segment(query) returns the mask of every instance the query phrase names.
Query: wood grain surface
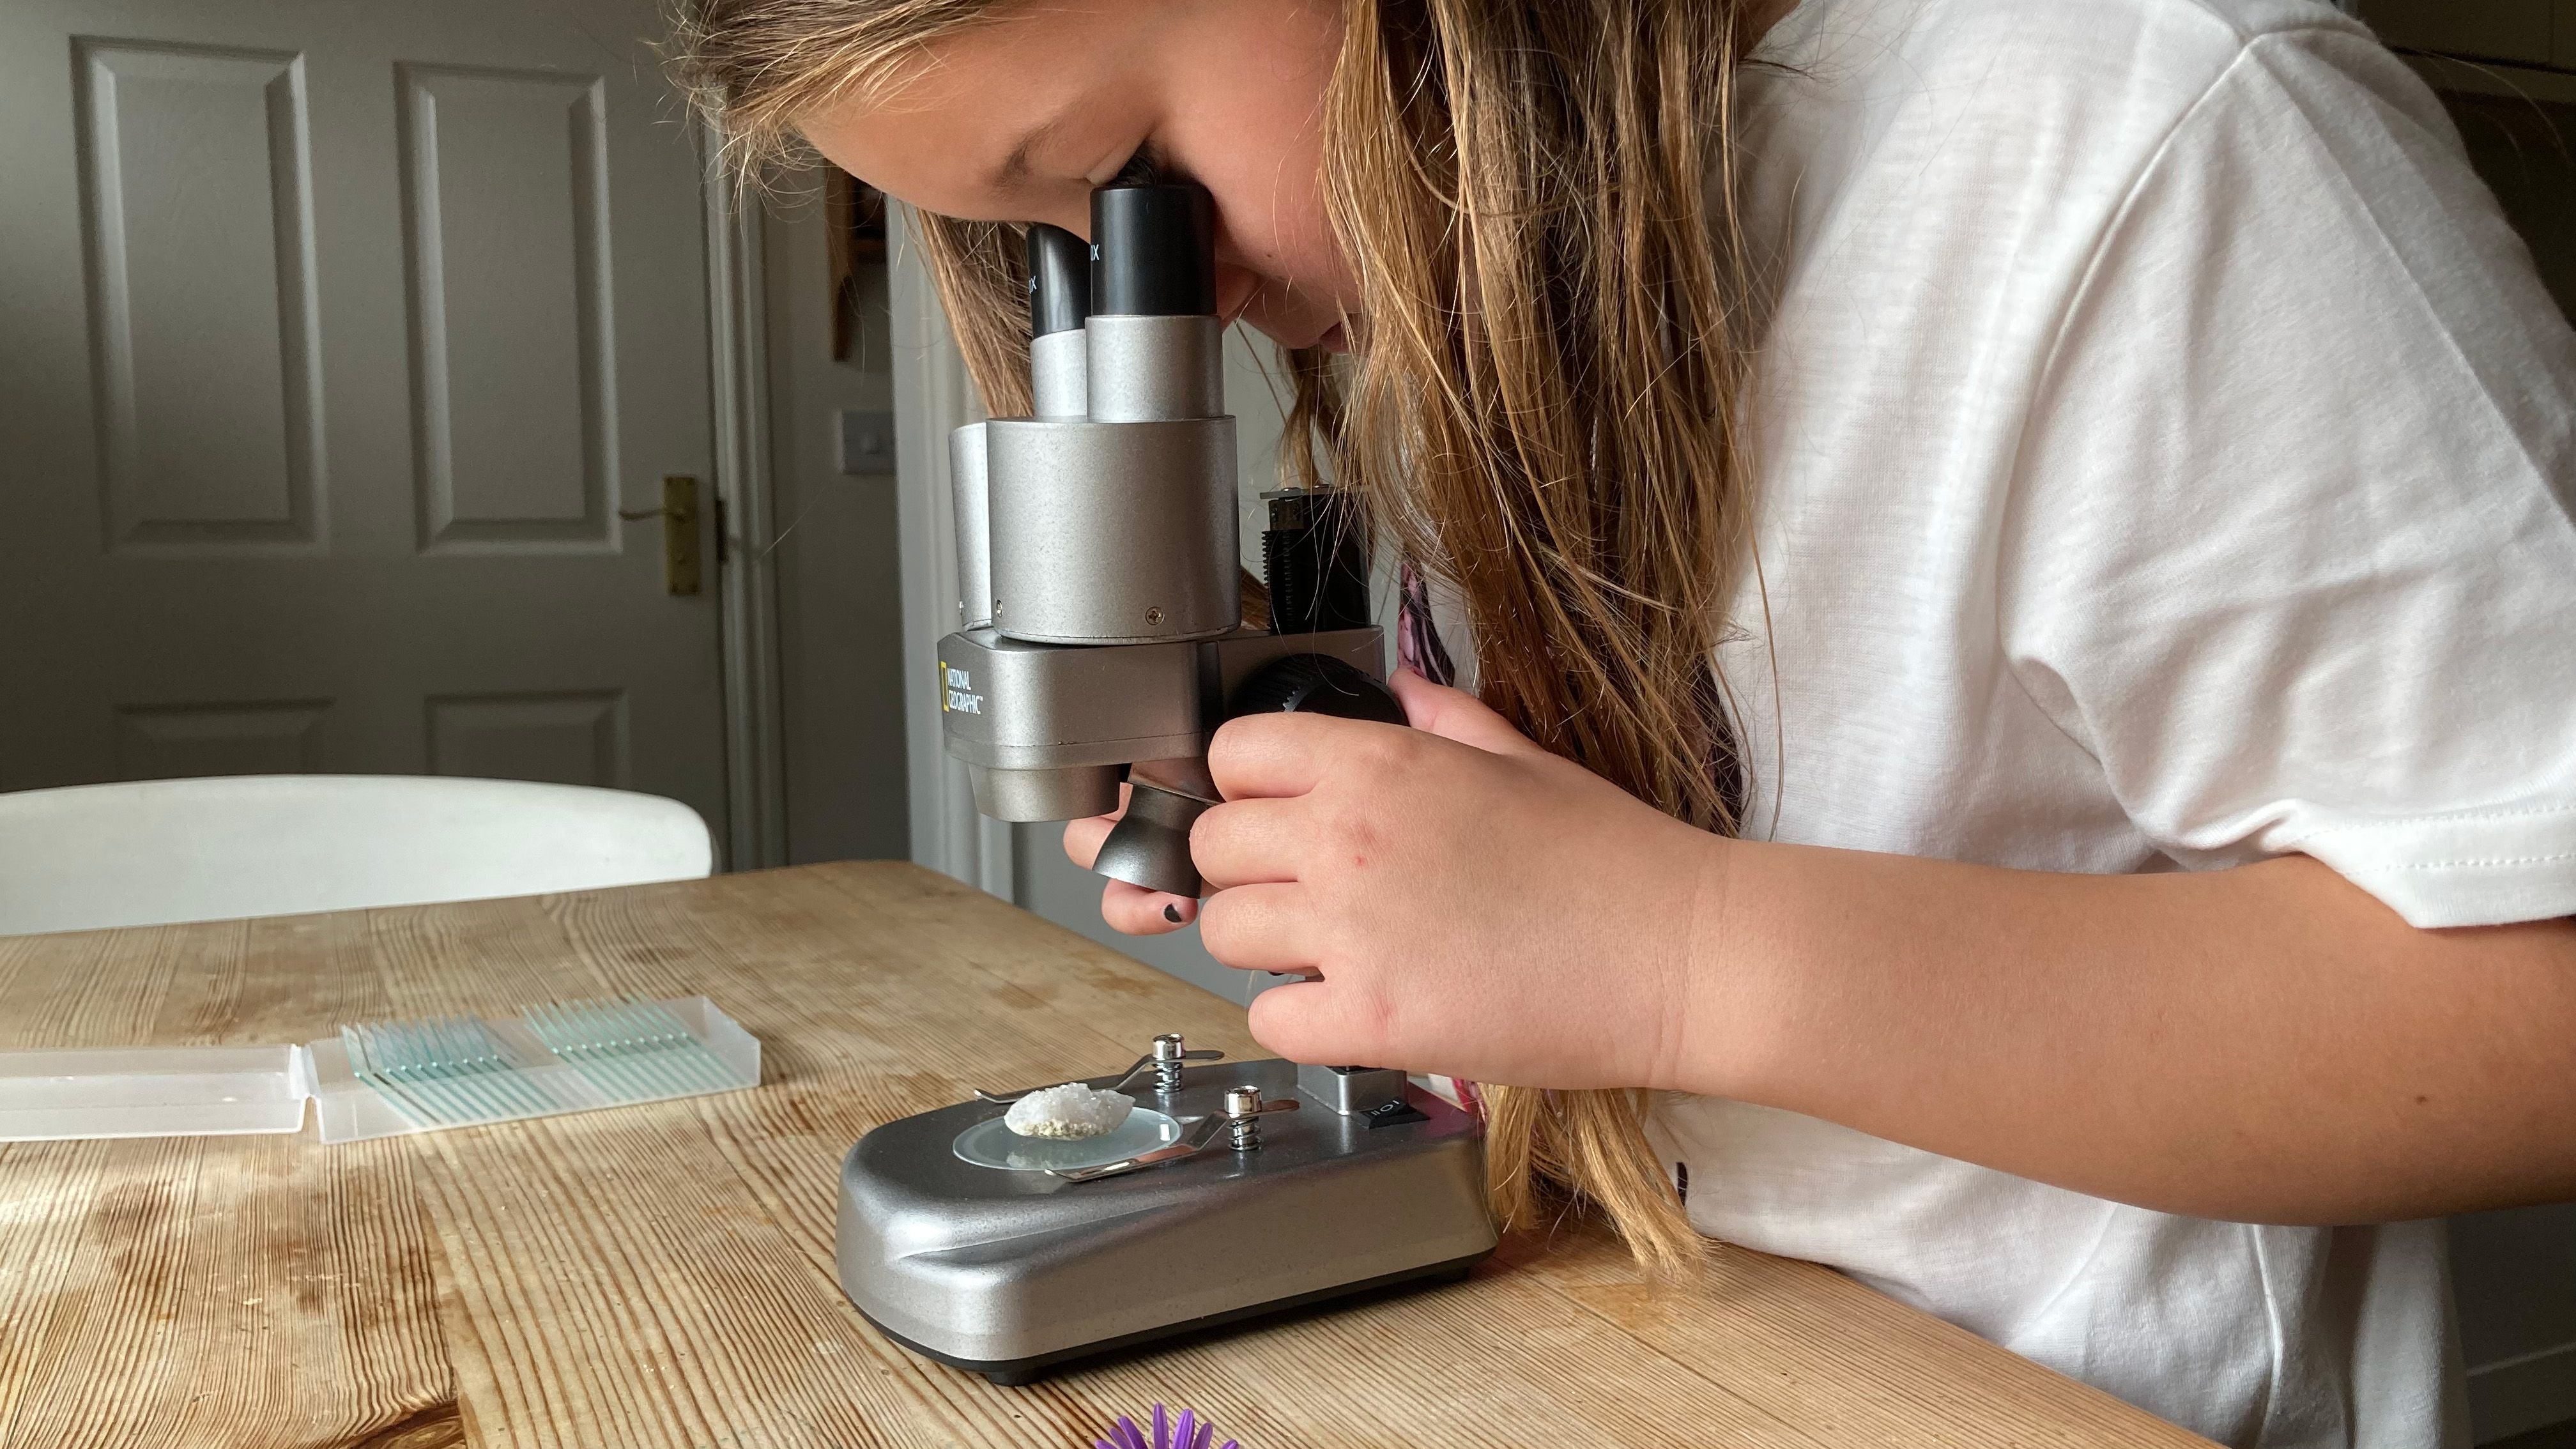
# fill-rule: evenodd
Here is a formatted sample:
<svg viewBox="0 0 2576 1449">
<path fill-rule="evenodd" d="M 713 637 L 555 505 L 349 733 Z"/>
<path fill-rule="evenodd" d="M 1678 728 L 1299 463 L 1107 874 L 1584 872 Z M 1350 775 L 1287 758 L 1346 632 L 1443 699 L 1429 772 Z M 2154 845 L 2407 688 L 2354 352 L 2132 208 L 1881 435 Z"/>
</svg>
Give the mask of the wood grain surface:
<svg viewBox="0 0 2576 1449">
<path fill-rule="evenodd" d="M 333 1147 L 305 1136 L 0 1145 L 0 1445 L 277 1449 L 830 1449 L 1088 1445 L 1114 1415 L 1162 1401 L 1199 1408 L 1248 1449 L 1492 1446 L 2183 1446 L 2205 1442 L 1813 1266 L 1720 1249 L 1701 1285 L 1654 1288 L 1596 1234 L 1513 1240 L 1468 1283 L 1256 1327 L 1006 1390 L 910 1355 L 881 1339 L 840 1296 L 832 1261 L 838 1160 L 874 1124 L 961 1099 L 971 1085 L 1022 1085 L 1123 1067 L 1158 1030 L 1251 1055 L 1242 1009 L 936 875 L 903 864 L 866 862 L 564 896 L 0 941 L 0 1047 L 310 1040 L 349 1020 L 463 1011 L 499 1014 L 551 997 L 707 994 L 765 1043 L 763 1086 L 720 1097 Z"/>
</svg>

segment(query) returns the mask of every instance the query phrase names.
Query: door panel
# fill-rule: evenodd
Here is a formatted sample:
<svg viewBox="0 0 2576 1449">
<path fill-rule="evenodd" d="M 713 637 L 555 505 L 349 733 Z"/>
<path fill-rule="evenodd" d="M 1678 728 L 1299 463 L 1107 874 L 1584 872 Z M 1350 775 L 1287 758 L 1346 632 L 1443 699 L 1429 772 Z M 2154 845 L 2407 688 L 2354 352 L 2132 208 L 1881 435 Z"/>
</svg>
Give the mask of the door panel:
<svg viewBox="0 0 2576 1449">
<path fill-rule="evenodd" d="M 624 788 L 631 776 L 626 745 L 625 698 L 618 691 L 575 691 L 463 698 L 433 698 L 428 701 L 429 771 L 441 775 L 539 780 L 554 783 Z"/>
<path fill-rule="evenodd" d="M 198 553 L 239 547 L 309 549 L 318 541 L 316 495 L 320 453 L 306 115 L 300 59 L 291 54 L 80 40 L 73 43 L 78 90 L 77 146 L 87 229 L 92 365 L 103 455 L 98 474 L 111 549 Z"/>
<path fill-rule="evenodd" d="M 319 726 L 328 701 L 289 701 L 205 706 L 185 705 L 128 706 L 117 710 L 114 777 L 135 780 L 214 775 L 315 773 L 322 769 Z"/>
<path fill-rule="evenodd" d="M 541 552 L 612 550 L 607 481 L 615 472 L 608 322 L 603 86 L 596 77 L 404 67 L 402 71 L 404 184 L 420 455 L 416 463 L 424 548 Z"/>
<path fill-rule="evenodd" d="M 661 519 L 620 520 L 659 508 L 664 474 L 712 475 L 704 197 L 695 142 L 647 44 L 661 25 L 651 0 L 444 0 L 436 6 L 358 6 L 315 0 L 12 0 L 0 16 L 0 253 L 0 606 L 0 789 L 179 774 L 283 770 L 484 774 L 628 786 L 686 800 L 713 822 L 725 815 L 716 590 L 675 598 L 663 586 Z"/>
</svg>

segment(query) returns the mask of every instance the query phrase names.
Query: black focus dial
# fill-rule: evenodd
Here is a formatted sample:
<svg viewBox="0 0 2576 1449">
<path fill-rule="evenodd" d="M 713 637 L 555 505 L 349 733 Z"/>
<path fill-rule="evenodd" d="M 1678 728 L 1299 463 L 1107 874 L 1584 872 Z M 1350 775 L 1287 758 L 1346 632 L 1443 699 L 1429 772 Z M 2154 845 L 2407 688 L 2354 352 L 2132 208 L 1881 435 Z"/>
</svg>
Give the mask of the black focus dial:
<svg viewBox="0 0 2576 1449">
<path fill-rule="evenodd" d="M 1229 710 L 1230 717 L 1277 712 L 1307 712 L 1400 725 L 1409 723 L 1401 706 L 1388 687 L 1355 666 L 1331 656 L 1303 652 L 1281 658 L 1263 667 L 1238 687 Z"/>
</svg>

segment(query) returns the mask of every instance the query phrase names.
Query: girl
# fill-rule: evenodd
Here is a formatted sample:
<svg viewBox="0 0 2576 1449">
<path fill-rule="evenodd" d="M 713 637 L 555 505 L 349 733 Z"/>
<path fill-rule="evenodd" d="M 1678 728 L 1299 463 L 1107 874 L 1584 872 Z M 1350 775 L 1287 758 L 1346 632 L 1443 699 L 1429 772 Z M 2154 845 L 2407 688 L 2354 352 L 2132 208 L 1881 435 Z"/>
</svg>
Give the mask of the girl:
<svg viewBox="0 0 2576 1449">
<path fill-rule="evenodd" d="M 1498 1205 L 1524 1223 L 1547 1193 L 1598 1206 L 1648 1260 L 1683 1264 L 1697 1233 L 1823 1262 L 2228 1444 L 2462 1443 L 2436 1213 L 2576 1194 L 2576 905 L 2576 348 L 2427 92 L 2358 25 L 2308 0 L 939 0 L 695 0 L 683 38 L 687 76 L 750 157 L 798 140 L 916 207 L 958 332 L 995 412 L 1025 411 L 1018 225 L 1086 226 L 1088 192 L 1123 176 L 1186 175 L 1216 197 L 1224 308 L 1281 345 L 1300 389 L 1292 463 L 1312 471 L 1314 443 L 1439 596 L 1475 692 L 1399 677 L 1414 730 L 1291 715 L 1227 725 L 1210 760 L 1228 800 L 1197 827 L 1207 947 L 1227 964 L 1320 977 L 1258 998 L 1253 1031 L 1290 1058 L 1396 1064 L 1487 1083 Z M 1167 930 L 1200 906 L 1112 885 L 1103 909 L 1123 930 Z M 1077 821 L 1067 845 L 1086 858 L 1106 824 Z"/>
</svg>

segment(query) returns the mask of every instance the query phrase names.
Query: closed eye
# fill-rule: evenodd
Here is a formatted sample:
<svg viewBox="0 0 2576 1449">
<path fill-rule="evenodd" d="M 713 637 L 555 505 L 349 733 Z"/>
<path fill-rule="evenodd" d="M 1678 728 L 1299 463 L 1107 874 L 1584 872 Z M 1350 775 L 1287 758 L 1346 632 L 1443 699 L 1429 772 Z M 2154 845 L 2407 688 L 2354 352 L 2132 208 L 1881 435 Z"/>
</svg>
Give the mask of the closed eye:
<svg viewBox="0 0 2576 1449">
<path fill-rule="evenodd" d="M 1111 187 L 1156 185 L 1165 178 L 1166 167 L 1158 147 L 1149 139 L 1140 143 L 1130 157 L 1107 184 Z"/>
</svg>

